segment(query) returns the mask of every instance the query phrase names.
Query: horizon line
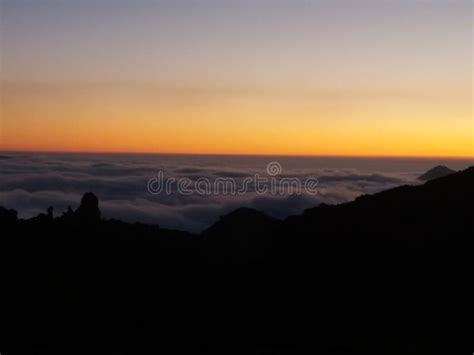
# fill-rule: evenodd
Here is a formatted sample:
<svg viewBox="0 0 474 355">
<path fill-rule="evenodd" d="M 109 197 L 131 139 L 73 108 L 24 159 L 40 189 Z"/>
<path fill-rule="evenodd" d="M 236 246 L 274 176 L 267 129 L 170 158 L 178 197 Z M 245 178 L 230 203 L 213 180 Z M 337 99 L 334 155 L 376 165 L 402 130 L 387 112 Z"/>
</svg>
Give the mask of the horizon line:
<svg viewBox="0 0 474 355">
<path fill-rule="evenodd" d="M 305 158 L 335 158 L 372 159 L 437 159 L 460 160 L 474 160 L 474 156 L 459 156 L 411 155 L 355 155 L 333 154 L 284 154 L 272 153 L 266 154 L 254 153 L 210 153 L 200 152 L 196 153 L 184 152 L 168 152 L 138 151 L 88 151 L 72 150 L 68 151 L 56 150 L 15 150 L 0 150 L 0 153 L 33 153 L 56 154 L 87 154 L 130 155 L 165 155 L 188 156 L 195 156 L 248 157 L 270 157 Z"/>
</svg>

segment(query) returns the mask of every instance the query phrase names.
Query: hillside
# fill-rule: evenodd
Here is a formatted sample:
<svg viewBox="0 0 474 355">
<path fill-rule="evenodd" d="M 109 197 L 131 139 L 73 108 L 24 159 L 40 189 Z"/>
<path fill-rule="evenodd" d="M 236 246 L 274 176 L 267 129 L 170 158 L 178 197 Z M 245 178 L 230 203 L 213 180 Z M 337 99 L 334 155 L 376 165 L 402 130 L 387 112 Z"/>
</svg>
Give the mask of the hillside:
<svg viewBox="0 0 474 355">
<path fill-rule="evenodd" d="M 100 201 L 91 193 L 85 194 L 79 207 L 55 218 L 51 211 L 29 220 L 17 219 L 16 211 L 0 208 L 0 258 L 1 312 L 0 350 L 6 354 L 23 351 L 41 353 L 61 352 L 142 353 L 285 353 L 368 353 L 399 354 L 444 352 L 455 353 L 455 349 L 469 346 L 467 331 L 463 321 L 466 316 L 468 285 L 473 276 L 468 267 L 473 232 L 474 172 L 474 167 L 416 186 L 402 186 L 339 205 L 322 205 L 280 222 L 252 209 L 240 209 L 222 218 L 200 235 L 163 229 L 155 225 L 132 224 L 100 218 Z"/>
</svg>

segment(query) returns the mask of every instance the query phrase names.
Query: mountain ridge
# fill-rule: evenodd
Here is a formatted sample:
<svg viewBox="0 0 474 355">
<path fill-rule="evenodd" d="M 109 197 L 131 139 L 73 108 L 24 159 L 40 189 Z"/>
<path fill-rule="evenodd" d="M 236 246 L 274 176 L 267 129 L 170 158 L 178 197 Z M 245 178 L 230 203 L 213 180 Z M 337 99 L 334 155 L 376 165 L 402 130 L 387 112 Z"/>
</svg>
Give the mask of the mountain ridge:
<svg viewBox="0 0 474 355">
<path fill-rule="evenodd" d="M 462 319 L 467 309 L 468 280 L 474 277 L 467 266 L 471 258 L 473 227 L 472 217 L 474 166 L 465 170 L 415 186 L 401 186 L 338 205 L 321 205 L 279 222 L 256 210 L 242 208 L 225 216 L 200 235 L 164 229 L 156 225 L 134 224 L 100 218 L 99 200 L 91 193 L 86 194 L 78 208 L 53 218 L 52 209 L 29 220 L 18 219 L 16 211 L 0 208 L 0 226 L 3 232 L 0 238 L 0 309 L 2 316 L 0 341 L 6 353 L 18 350 L 41 353 L 70 352 L 70 344 L 77 344 L 77 351 L 115 353 L 117 348 L 130 353 L 168 352 L 179 353 L 250 353 L 269 352 L 278 354 L 335 353 L 451 353 L 469 346 L 469 335 Z"/>
</svg>

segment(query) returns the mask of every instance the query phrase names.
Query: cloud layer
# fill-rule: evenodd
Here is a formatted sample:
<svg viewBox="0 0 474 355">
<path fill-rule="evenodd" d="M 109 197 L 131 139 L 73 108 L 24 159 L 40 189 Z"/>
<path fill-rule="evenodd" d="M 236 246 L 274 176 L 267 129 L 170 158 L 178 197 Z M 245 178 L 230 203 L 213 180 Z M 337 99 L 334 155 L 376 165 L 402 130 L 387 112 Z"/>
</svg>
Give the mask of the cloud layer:
<svg viewBox="0 0 474 355">
<path fill-rule="evenodd" d="M 280 219 L 292 214 L 300 213 L 305 209 L 322 203 L 335 204 L 351 200 L 362 194 L 372 193 L 401 184 L 416 183 L 416 177 L 424 168 L 411 171 L 394 171 L 381 164 L 379 170 L 373 167 L 347 168 L 345 161 L 310 160 L 294 161 L 283 158 L 281 176 L 303 180 L 309 177 L 316 177 L 319 181 L 317 194 L 257 194 L 253 185 L 250 185 L 247 193 L 239 195 L 214 194 L 207 196 L 197 194 L 181 195 L 174 187 L 171 194 L 152 195 L 147 188 L 147 181 L 162 170 L 166 178 L 185 178 L 195 181 L 203 177 L 212 181 L 218 178 L 233 178 L 239 186 L 246 177 L 256 174 L 266 176 L 266 165 L 272 159 L 243 157 L 205 157 L 183 156 L 131 155 L 24 154 L 4 153 L 0 157 L 0 205 L 18 210 L 20 217 L 26 218 L 45 211 L 48 206 L 53 206 L 56 214 L 61 213 L 69 206 L 76 208 L 84 192 L 92 191 L 99 196 L 103 217 L 159 224 L 164 227 L 195 231 L 203 230 L 223 215 L 241 206 L 254 207 Z"/>
</svg>

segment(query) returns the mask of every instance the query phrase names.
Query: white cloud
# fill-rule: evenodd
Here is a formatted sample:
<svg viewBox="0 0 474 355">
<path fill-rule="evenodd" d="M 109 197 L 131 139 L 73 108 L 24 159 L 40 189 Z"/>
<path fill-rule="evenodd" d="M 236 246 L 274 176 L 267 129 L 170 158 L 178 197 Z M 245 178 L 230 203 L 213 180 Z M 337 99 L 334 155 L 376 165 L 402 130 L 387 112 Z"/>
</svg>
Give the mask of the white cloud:
<svg viewBox="0 0 474 355">
<path fill-rule="evenodd" d="M 353 169 L 302 166 L 284 170 L 282 176 L 304 179 L 309 176 L 319 178 L 318 194 L 286 195 L 259 195 L 252 191 L 240 196 L 220 195 L 203 196 L 196 194 L 188 196 L 179 194 L 175 191 L 170 195 L 163 194 L 155 196 L 147 192 L 147 181 L 162 169 L 167 177 L 187 177 L 194 181 L 201 176 L 212 180 L 216 178 L 232 178 L 241 184 L 243 177 L 265 173 L 266 161 L 255 161 L 247 165 L 226 166 L 227 162 L 218 158 L 214 160 L 196 158 L 156 156 L 109 155 L 11 154 L 2 154 L 2 168 L 0 172 L 0 205 L 17 210 L 23 219 L 45 211 L 48 206 L 54 206 L 57 215 L 69 206 L 76 208 L 84 192 L 93 191 L 100 199 L 100 206 L 104 217 L 121 219 L 131 222 L 155 223 L 165 227 L 196 231 L 203 230 L 222 215 L 242 206 L 252 207 L 263 211 L 275 217 L 284 218 L 289 215 L 300 213 L 305 209 L 324 203 L 335 204 L 351 200 L 361 194 L 371 193 L 405 183 L 414 183 L 417 173 L 389 173 L 360 171 Z"/>
</svg>

